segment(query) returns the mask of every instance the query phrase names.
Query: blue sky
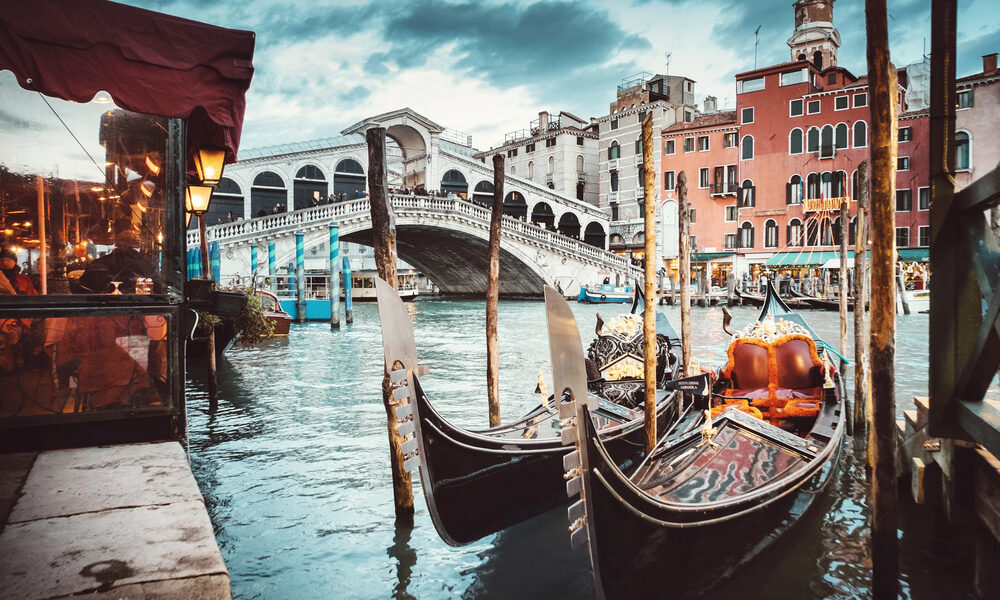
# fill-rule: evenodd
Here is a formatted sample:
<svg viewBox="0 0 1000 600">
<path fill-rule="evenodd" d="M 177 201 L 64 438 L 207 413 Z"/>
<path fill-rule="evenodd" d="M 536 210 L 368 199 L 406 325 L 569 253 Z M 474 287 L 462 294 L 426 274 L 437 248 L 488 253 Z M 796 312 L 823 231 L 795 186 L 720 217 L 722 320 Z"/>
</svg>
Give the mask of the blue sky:
<svg viewBox="0 0 1000 600">
<path fill-rule="evenodd" d="M 227 27 L 256 31 L 255 76 L 249 92 L 242 147 L 247 148 L 331 136 L 364 117 L 407 106 L 446 127 L 472 135 L 474 145 L 482 150 L 501 142 L 505 132 L 526 128 L 540 110 L 571 112 L 584 118 L 606 114 L 619 80 L 640 71 L 664 72 L 666 51 L 671 53 L 670 73 L 695 79 L 698 102 L 706 95 L 718 96 L 720 107 L 733 107 L 735 95 L 734 74 L 754 67 L 754 29 L 761 27 L 756 64 L 763 66 L 790 59 L 786 41 L 793 31 L 792 0 L 619 0 L 615 1 L 505 0 L 252 0 L 206 3 L 202 0 L 132 0 L 125 3 Z M 981 71 L 981 54 L 1000 51 L 1000 4 L 993 0 L 959 1 L 958 76 Z M 896 66 L 917 62 L 930 43 L 930 0 L 888 0 L 890 46 Z M 864 0 L 837 0 L 833 19 L 843 39 L 838 62 L 856 74 L 865 73 Z"/>
</svg>

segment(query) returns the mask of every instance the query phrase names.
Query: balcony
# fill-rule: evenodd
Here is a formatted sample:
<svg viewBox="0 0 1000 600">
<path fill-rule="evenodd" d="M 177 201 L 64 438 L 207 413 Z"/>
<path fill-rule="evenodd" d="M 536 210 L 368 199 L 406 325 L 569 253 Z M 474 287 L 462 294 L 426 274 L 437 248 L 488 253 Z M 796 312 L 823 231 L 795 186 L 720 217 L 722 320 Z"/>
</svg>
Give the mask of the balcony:
<svg viewBox="0 0 1000 600">
<path fill-rule="evenodd" d="M 608 201 L 611 202 L 619 202 L 619 192 L 617 191 L 613 191 L 609 193 L 608 197 Z"/>
<path fill-rule="evenodd" d="M 577 175 L 577 181 L 580 182 L 586 182 L 586 173 L 584 172 L 578 172 Z"/>
<path fill-rule="evenodd" d="M 737 194 L 737 187 L 735 182 L 720 182 L 716 181 L 710 188 L 710 195 L 714 197 L 718 196 L 735 195 Z"/>
<path fill-rule="evenodd" d="M 554 178 L 552 173 L 549 173 L 545 175 L 545 182 L 548 184 L 553 182 Z"/>
<path fill-rule="evenodd" d="M 608 169 L 611 170 L 617 170 L 619 167 L 619 159 L 615 158 L 616 159 L 609 159 L 608 164 Z"/>
<path fill-rule="evenodd" d="M 819 198 L 807 198 L 802 201 L 803 212 L 838 211 L 840 210 L 842 202 L 846 201 L 850 203 L 850 197 L 839 197 Z"/>
</svg>

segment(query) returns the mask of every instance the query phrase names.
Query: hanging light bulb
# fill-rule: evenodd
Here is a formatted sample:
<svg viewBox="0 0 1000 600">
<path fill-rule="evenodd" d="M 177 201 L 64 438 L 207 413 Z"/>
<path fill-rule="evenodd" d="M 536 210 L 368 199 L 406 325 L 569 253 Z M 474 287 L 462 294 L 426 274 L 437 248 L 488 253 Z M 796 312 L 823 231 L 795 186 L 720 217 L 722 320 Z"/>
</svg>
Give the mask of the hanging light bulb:
<svg viewBox="0 0 1000 600">
<path fill-rule="evenodd" d="M 147 198 L 151 198 L 153 194 L 155 187 L 155 183 L 148 180 L 144 180 L 140 185 L 140 189 L 143 195 Z"/>
<path fill-rule="evenodd" d="M 145 163 L 151 174 L 155 176 L 160 173 L 161 167 L 151 159 L 151 157 L 147 155 L 145 158 Z"/>
</svg>

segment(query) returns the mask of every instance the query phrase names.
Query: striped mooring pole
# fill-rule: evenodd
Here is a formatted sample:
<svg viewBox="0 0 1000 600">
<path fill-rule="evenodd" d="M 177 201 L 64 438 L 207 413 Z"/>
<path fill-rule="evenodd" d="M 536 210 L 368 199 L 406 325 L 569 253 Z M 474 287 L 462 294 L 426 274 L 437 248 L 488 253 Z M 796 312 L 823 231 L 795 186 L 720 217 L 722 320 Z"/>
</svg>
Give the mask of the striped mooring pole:
<svg viewBox="0 0 1000 600">
<path fill-rule="evenodd" d="M 275 242 L 271 241 L 268 244 L 268 276 L 270 280 L 270 287 L 272 292 L 276 294 L 277 292 L 276 267 L 276 261 Z"/>
<path fill-rule="evenodd" d="M 345 308 L 345 320 L 347 324 L 353 324 L 352 292 L 353 286 L 350 259 L 345 254 L 342 258 L 343 264 L 343 273 Z"/>
<path fill-rule="evenodd" d="M 250 248 L 251 256 L 251 281 L 252 285 L 256 285 L 256 280 L 258 265 L 258 248 L 256 244 L 252 244 Z"/>
<path fill-rule="evenodd" d="M 306 323 L 305 279 L 304 276 L 304 231 L 300 230 L 295 232 L 296 261 L 295 274 L 296 291 L 297 323 Z"/>
<path fill-rule="evenodd" d="M 339 223 L 335 221 L 329 224 L 330 264 L 329 289 L 330 299 L 331 329 L 340 329 L 340 271 L 339 234 Z"/>
</svg>

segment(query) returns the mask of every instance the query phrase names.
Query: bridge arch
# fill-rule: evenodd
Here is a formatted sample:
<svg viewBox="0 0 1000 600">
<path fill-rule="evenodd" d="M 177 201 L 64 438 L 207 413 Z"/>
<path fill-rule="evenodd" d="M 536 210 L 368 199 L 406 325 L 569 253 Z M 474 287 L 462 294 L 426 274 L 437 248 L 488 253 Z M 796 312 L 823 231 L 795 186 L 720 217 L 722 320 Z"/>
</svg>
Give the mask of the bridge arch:
<svg viewBox="0 0 1000 600">
<path fill-rule="evenodd" d="M 561 234 L 574 239 L 580 239 L 581 225 L 578 217 L 573 211 L 567 211 L 560 217 L 557 229 Z"/>
<path fill-rule="evenodd" d="M 268 169 L 262 169 L 252 178 L 251 193 L 251 216 L 258 216 L 262 211 L 266 214 L 272 214 L 276 205 L 280 204 L 284 207 L 282 211 L 287 211 L 288 193 L 284 179 L 277 171 Z"/>
<path fill-rule="evenodd" d="M 366 190 L 365 171 L 361 163 L 353 158 L 349 157 L 339 158 L 334 167 L 334 194 L 345 194 L 348 199 L 356 197 L 357 192 Z"/>
<path fill-rule="evenodd" d="M 606 249 L 606 235 L 603 226 L 598 222 L 591 222 L 585 227 L 583 241 L 591 245 L 599 248 Z"/>
<path fill-rule="evenodd" d="M 472 196 L 472 200 L 476 203 L 491 207 L 493 203 L 494 186 L 493 182 L 485 180 L 480 180 L 475 187 Z"/>
<path fill-rule="evenodd" d="M 439 188 L 441 191 L 454 193 L 463 197 L 468 197 L 468 182 L 466 176 L 458 169 L 453 168 L 446 171 L 442 177 Z"/>
<path fill-rule="evenodd" d="M 412 189 L 429 181 L 426 170 L 428 161 L 417 160 L 423 156 L 429 156 L 431 144 L 430 139 L 426 133 L 408 124 L 404 118 L 403 122 L 389 125 L 386 130 L 386 136 L 397 145 L 401 154 L 402 184 Z"/>
<path fill-rule="evenodd" d="M 503 214 L 522 220 L 526 220 L 528 207 L 523 194 L 517 191 L 510 191 L 505 197 L 503 203 Z"/>
<path fill-rule="evenodd" d="M 320 203 L 327 202 L 328 184 L 325 173 L 315 164 L 311 162 L 303 163 L 297 170 L 293 182 L 293 194 L 292 211 L 311 206 L 314 193 L 318 191 Z"/>
<path fill-rule="evenodd" d="M 550 230 L 555 230 L 555 215 L 551 206 L 546 201 L 538 201 L 533 206 L 530 215 L 529 221 L 538 225 L 543 226 Z"/>
</svg>

